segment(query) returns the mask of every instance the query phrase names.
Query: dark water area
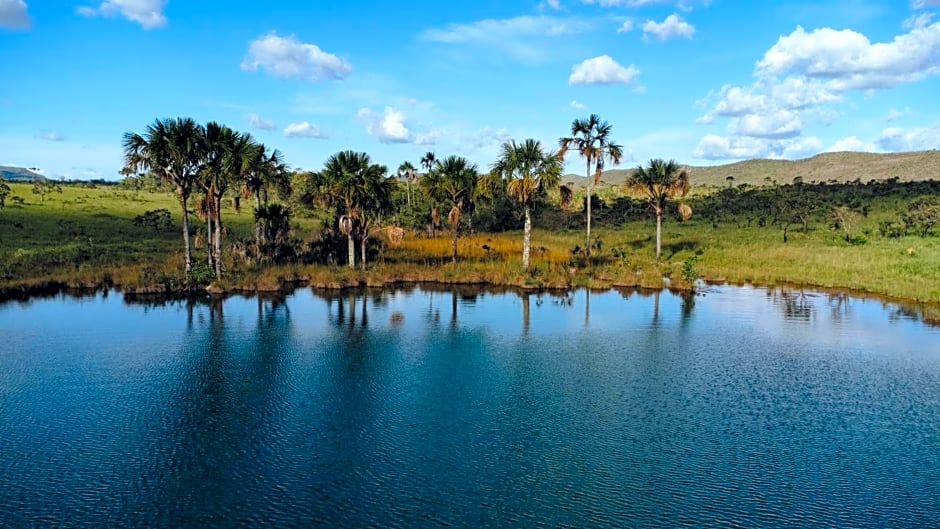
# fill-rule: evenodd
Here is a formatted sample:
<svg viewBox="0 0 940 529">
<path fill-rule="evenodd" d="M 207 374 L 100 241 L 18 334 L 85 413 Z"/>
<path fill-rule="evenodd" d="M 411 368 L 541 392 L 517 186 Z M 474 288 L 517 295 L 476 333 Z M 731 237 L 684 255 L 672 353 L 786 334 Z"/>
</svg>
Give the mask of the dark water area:
<svg viewBox="0 0 940 529">
<path fill-rule="evenodd" d="M 863 527 L 936 527 L 940 518 L 940 331 L 906 310 L 878 301 L 800 291 L 718 287 L 694 297 L 662 292 L 578 292 L 562 295 L 419 289 L 321 294 L 306 289 L 281 297 L 127 304 L 120 296 L 55 297 L 0 306 L 0 527 Z"/>
</svg>

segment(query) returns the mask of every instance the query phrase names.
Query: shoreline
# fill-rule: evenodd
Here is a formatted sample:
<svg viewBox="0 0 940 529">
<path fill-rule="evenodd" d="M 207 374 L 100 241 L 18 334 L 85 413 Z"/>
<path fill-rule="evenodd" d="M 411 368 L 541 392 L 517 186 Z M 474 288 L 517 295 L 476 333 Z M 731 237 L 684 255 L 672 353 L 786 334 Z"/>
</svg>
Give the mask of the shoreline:
<svg viewBox="0 0 940 529">
<path fill-rule="evenodd" d="M 705 294 L 710 286 L 728 286 L 740 288 L 808 290 L 817 293 L 879 301 L 915 311 L 926 324 L 940 324 L 940 302 L 923 301 L 847 287 L 819 285 L 808 282 L 783 281 L 767 283 L 749 281 L 735 282 L 720 278 L 701 277 L 697 282 L 705 286 L 703 289 L 681 281 L 670 281 L 668 277 L 662 278 L 662 284 L 656 286 L 642 283 L 592 279 L 588 284 L 571 284 L 494 282 L 478 278 L 428 279 L 394 276 L 378 281 L 359 273 L 358 281 L 347 278 L 331 281 L 315 281 L 308 277 L 280 278 L 276 283 L 256 281 L 252 284 L 217 284 L 172 289 L 167 285 L 123 285 L 104 280 L 73 283 L 60 280 L 50 280 L 9 286 L 0 288 L 0 303 L 23 302 L 60 295 L 83 296 L 116 291 L 129 301 L 146 300 L 225 299 L 232 296 L 290 294 L 299 289 L 307 288 L 324 292 L 340 292 L 358 289 L 391 289 L 428 286 L 444 288 L 462 287 L 534 293 L 548 292 L 563 293 L 586 289 L 596 292 L 613 290 L 666 291 L 682 294 Z"/>
</svg>

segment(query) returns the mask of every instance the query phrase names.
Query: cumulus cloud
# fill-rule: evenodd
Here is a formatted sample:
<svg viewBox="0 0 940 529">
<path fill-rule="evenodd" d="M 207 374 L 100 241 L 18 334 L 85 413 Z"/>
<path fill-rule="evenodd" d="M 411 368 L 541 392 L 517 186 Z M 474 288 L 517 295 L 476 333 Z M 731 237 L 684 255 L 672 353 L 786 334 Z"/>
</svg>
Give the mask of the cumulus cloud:
<svg viewBox="0 0 940 529">
<path fill-rule="evenodd" d="M 329 137 L 315 125 L 311 124 L 306 121 L 298 123 L 290 123 L 283 131 L 283 135 L 286 137 L 308 138 L 325 139 Z"/>
<path fill-rule="evenodd" d="M 422 40 L 453 45 L 483 46 L 500 53 L 505 53 L 518 60 L 537 63 L 550 55 L 545 42 L 549 38 L 586 32 L 591 29 L 591 24 L 579 17 L 562 17 L 546 15 L 530 16 L 526 15 L 505 19 L 487 19 L 465 24 L 451 24 L 445 27 L 426 30 L 419 35 Z"/>
<path fill-rule="evenodd" d="M 626 33 L 632 31 L 635 27 L 635 23 L 633 19 L 626 19 L 617 30 L 617 33 Z"/>
<path fill-rule="evenodd" d="M 242 70 L 254 72 L 260 69 L 276 77 L 292 79 L 306 79 L 312 81 L 319 81 L 324 79 L 343 80 L 351 74 L 352 68 L 349 63 L 335 55 L 324 51 L 314 44 L 300 42 L 292 35 L 285 37 L 278 36 L 274 31 L 252 41 L 249 45 L 248 52 L 241 65 Z"/>
<path fill-rule="evenodd" d="M 912 9 L 924 9 L 932 6 L 935 7 L 940 7 L 940 0 L 912 0 L 911 5 Z"/>
<path fill-rule="evenodd" d="M 930 127 L 903 129 L 896 127 L 891 127 L 883 130 L 876 142 L 879 148 L 885 151 L 892 152 L 915 151 L 934 149 L 940 144 L 940 124 L 935 124 Z"/>
<path fill-rule="evenodd" d="M 936 59 L 940 52 L 940 22 L 926 26 L 914 28 L 909 33 L 897 36 L 891 43 L 871 43 L 867 37 L 852 30 L 838 30 L 823 28 L 808 32 L 799 26 L 790 35 L 782 36 L 765 54 L 757 64 L 757 76 L 797 75 L 828 80 L 831 88 L 838 91 L 853 90 L 885 89 L 940 73 L 940 64 Z"/>
<path fill-rule="evenodd" d="M 272 130 L 276 128 L 275 123 L 271 120 L 263 118 L 255 113 L 251 113 L 247 115 L 248 119 L 248 122 L 251 127 L 263 130 Z"/>
<path fill-rule="evenodd" d="M 83 16 L 101 16 L 110 17 L 118 14 L 131 21 L 138 23 L 145 29 L 151 29 L 166 26 L 167 20 L 163 12 L 166 4 L 166 0 L 107 0 L 102 2 L 97 7 L 81 6 L 76 11 Z"/>
<path fill-rule="evenodd" d="M 877 152 L 877 148 L 874 144 L 865 142 L 853 135 L 836 141 L 833 145 L 826 149 L 826 152 Z"/>
<path fill-rule="evenodd" d="M 573 100 L 569 103 L 570 108 L 578 110 L 583 110 L 587 108 L 584 104 L 577 101 L 577 100 Z"/>
<path fill-rule="evenodd" d="M 412 143 L 418 145 L 434 145 L 441 134 L 439 130 L 433 129 L 421 132 L 414 132 L 409 128 L 405 114 L 400 110 L 387 105 L 381 113 L 376 112 L 366 107 L 360 109 L 357 113 L 357 117 L 367 122 L 366 128 L 368 133 L 383 143 Z"/>
<path fill-rule="evenodd" d="M 814 142 L 805 142 L 804 129 L 811 124 L 830 125 L 839 115 L 831 106 L 843 102 L 847 93 L 887 89 L 940 73 L 940 24 L 913 23 L 908 31 L 887 42 L 872 43 L 866 36 L 851 30 L 818 29 L 808 32 L 800 27 L 777 41 L 754 66 L 755 83 L 750 86 L 724 86 L 698 103 L 711 106 L 695 123 L 711 124 L 718 118 L 727 118 L 727 137 L 712 134 L 703 138 L 694 153 L 708 159 L 787 156 Z M 935 128 L 903 130 L 895 128 L 887 129 L 875 141 L 864 141 L 854 137 L 844 138 L 830 148 L 858 150 L 917 150 L 936 147 L 939 143 Z M 903 112 L 892 109 L 884 119 L 891 121 L 903 116 Z"/>
<path fill-rule="evenodd" d="M 684 20 L 676 14 L 672 14 L 666 17 L 663 22 L 659 23 L 651 20 L 646 22 L 642 27 L 645 37 L 651 37 L 661 41 L 665 41 L 675 37 L 683 37 L 691 39 L 694 35 L 695 31 L 695 27 Z"/>
<path fill-rule="evenodd" d="M 607 54 L 588 59 L 574 66 L 568 80 L 570 85 L 594 84 L 629 84 L 639 72 L 634 66 L 623 67 Z"/>
<path fill-rule="evenodd" d="M 738 137 L 730 137 L 707 134 L 699 143 L 693 151 L 693 156 L 700 159 L 717 160 L 762 158 L 769 159 L 791 159 L 802 158 L 818 152 L 822 147 L 821 141 L 815 137 L 804 137 L 788 139 L 777 139 L 742 136 Z"/>
<path fill-rule="evenodd" d="M 27 29 L 31 27 L 31 19 L 27 12 L 28 6 L 24 0 L 0 0 L 0 28 L 15 29 Z"/>
</svg>

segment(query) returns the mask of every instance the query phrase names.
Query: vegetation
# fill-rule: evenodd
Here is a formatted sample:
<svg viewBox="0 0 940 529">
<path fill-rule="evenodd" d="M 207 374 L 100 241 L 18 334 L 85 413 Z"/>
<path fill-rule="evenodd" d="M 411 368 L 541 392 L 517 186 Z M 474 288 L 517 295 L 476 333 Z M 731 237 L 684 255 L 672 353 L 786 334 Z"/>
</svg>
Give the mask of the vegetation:
<svg viewBox="0 0 940 529">
<path fill-rule="evenodd" d="M 661 241 L 662 221 L 668 201 L 676 196 L 685 196 L 691 187 L 688 173 L 680 168 L 678 164 L 672 160 L 652 159 L 647 167 L 639 166 L 627 182 L 628 189 L 644 194 L 655 215 L 656 221 L 656 259 L 659 260 L 661 256 Z"/>
<path fill-rule="evenodd" d="M 600 179 L 605 165 L 605 161 L 609 160 L 615 165 L 619 165 L 623 155 L 622 147 L 612 142 L 609 137 L 612 127 L 609 123 L 600 119 L 598 115 L 592 113 L 587 119 L 575 119 L 571 126 L 571 136 L 559 139 L 561 159 L 571 149 L 575 150 L 586 160 L 587 170 L 586 179 L 587 189 L 585 205 L 586 215 L 586 232 L 585 257 L 590 259 L 590 250 L 592 245 L 591 236 L 592 198 L 592 182 L 595 186 Z M 594 174 L 592 179 L 592 165 Z"/>
<path fill-rule="evenodd" d="M 561 153 L 549 152 L 535 140 L 506 142 L 491 169 L 484 174 L 462 157 L 425 154 L 420 161 L 424 174 L 406 161 L 393 174 L 362 152 L 336 152 L 317 172 L 291 170 L 279 154 L 246 135 L 214 122 L 202 126 L 187 118 L 157 120 L 140 134 L 128 133 L 124 138 L 126 168 L 123 182 L 56 182 L 55 200 L 32 192 L 34 183 L 0 183 L 0 290 L 7 295 L 52 284 L 84 288 L 116 285 L 129 292 L 177 293 L 206 288 L 213 291 L 275 289 L 297 281 L 330 288 L 403 282 L 486 283 L 527 288 L 632 286 L 692 289 L 703 280 L 767 284 L 786 282 L 854 289 L 915 300 L 940 302 L 940 246 L 936 228 L 940 215 L 940 181 L 907 181 L 894 177 L 844 182 L 809 180 L 798 174 L 769 178 L 755 186 L 752 174 L 723 175 L 715 185 L 699 185 L 699 170 L 660 160 L 627 172 L 619 184 L 610 185 L 610 170 L 597 175 L 605 163 L 614 163 L 620 149 L 608 139 L 584 141 L 593 147 L 581 151 L 581 136 L 609 134 L 610 126 L 592 115 L 563 143 L 561 151 L 576 149 L 588 162 L 588 189 L 575 190 L 561 185 Z M 252 199 L 254 211 L 243 215 L 240 199 Z M 440 216 L 445 217 L 450 234 L 439 238 Z M 582 245 L 590 221 L 590 259 Z M 576 193 L 582 206 L 571 207 L 572 193 Z M 664 222 L 670 216 L 687 222 Z"/>
</svg>

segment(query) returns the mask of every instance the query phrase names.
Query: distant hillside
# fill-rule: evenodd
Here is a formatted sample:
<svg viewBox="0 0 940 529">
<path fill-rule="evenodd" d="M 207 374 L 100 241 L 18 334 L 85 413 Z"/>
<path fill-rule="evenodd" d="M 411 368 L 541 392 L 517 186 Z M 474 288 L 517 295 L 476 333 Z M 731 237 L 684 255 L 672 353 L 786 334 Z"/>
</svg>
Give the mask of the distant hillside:
<svg viewBox="0 0 940 529">
<path fill-rule="evenodd" d="M 43 181 L 47 178 L 26 168 L 11 166 L 0 166 L 0 179 L 15 182 L 28 182 Z"/>
<path fill-rule="evenodd" d="M 796 177 L 802 177 L 804 182 L 853 181 L 859 178 L 863 183 L 873 179 L 883 179 L 898 177 L 902 181 L 912 181 L 934 179 L 940 180 L 940 150 L 882 154 L 851 152 L 824 153 L 802 160 L 774 160 L 760 159 L 743 161 L 725 165 L 698 167 L 686 166 L 690 173 L 693 186 L 727 186 L 727 176 L 733 176 L 735 185 L 746 183 L 753 185 L 763 185 L 770 181 L 789 184 Z M 605 171 L 602 176 L 602 186 L 621 186 L 631 172 L 631 168 Z M 584 187 L 585 177 L 569 174 L 564 177 L 563 182 L 572 182 L 577 187 Z"/>
</svg>

